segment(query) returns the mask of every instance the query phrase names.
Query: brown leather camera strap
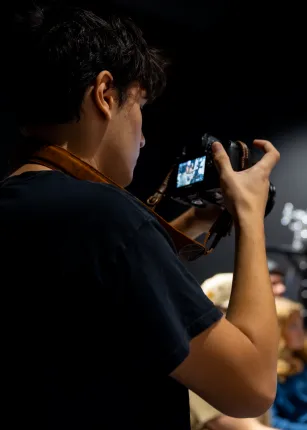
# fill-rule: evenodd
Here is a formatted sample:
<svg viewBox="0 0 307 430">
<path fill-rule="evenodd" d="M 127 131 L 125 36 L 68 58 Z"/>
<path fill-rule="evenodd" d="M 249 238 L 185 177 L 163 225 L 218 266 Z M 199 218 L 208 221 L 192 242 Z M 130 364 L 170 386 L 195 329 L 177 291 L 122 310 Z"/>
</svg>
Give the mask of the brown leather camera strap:
<svg viewBox="0 0 307 430">
<path fill-rule="evenodd" d="M 109 178 L 102 174 L 94 168 L 68 151 L 60 147 L 51 145 L 52 146 L 46 146 L 37 152 L 29 159 L 29 163 L 39 164 L 54 170 L 61 171 L 77 179 L 105 183 L 114 185 L 126 192 L 128 192 Z M 189 260 L 193 260 L 199 256 L 206 254 L 206 249 L 199 243 L 189 238 L 173 227 L 165 220 L 141 201 L 138 201 L 143 205 L 154 214 L 154 215 L 171 237 L 173 241 L 178 253 L 184 256 Z M 194 257 L 190 258 L 186 252 L 180 252 L 185 249 L 188 250 L 197 250 L 196 254 L 192 252 L 189 254 Z"/>
</svg>

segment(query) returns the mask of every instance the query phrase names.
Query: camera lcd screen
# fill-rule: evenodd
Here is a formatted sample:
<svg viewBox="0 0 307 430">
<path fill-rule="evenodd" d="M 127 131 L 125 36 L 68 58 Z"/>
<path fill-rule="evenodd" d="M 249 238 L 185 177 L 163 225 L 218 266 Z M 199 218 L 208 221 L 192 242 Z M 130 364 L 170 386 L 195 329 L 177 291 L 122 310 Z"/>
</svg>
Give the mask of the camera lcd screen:
<svg viewBox="0 0 307 430">
<path fill-rule="evenodd" d="M 202 156 L 193 160 L 190 160 L 186 162 L 179 164 L 178 168 L 177 183 L 177 188 L 178 188 L 190 185 L 194 183 L 202 181 L 204 178 L 205 170 L 206 156 Z"/>
</svg>

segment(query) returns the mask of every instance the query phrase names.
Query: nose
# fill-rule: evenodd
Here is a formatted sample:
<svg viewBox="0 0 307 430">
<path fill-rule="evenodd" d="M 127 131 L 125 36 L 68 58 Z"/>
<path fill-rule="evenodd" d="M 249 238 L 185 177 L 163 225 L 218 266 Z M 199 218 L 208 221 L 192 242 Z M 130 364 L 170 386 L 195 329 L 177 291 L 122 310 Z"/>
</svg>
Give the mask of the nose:
<svg viewBox="0 0 307 430">
<path fill-rule="evenodd" d="M 142 131 L 141 137 L 140 148 L 143 148 L 145 146 L 146 140 L 145 142 L 145 138 Z"/>
</svg>

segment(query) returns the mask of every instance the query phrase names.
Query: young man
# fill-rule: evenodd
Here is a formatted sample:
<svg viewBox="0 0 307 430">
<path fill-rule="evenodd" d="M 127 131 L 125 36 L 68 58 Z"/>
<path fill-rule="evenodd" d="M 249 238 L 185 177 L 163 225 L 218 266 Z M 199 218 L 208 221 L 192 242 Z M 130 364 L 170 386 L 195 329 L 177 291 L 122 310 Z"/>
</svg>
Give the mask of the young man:
<svg viewBox="0 0 307 430">
<path fill-rule="evenodd" d="M 23 151 L 24 160 L 0 188 L 1 243 L 5 253 L 2 260 L 2 277 L 10 281 L 2 288 L 6 335 L 2 345 L 2 356 L 6 364 L 6 409 L 13 427 L 18 428 L 15 419 L 39 429 L 121 429 L 128 426 L 134 429 L 185 430 L 189 428 L 189 388 L 224 413 L 237 417 L 258 416 L 270 407 L 275 395 L 278 329 L 266 260 L 263 220 L 269 185 L 269 176 L 280 156 L 267 140 L 254 143 L 266 153 L 261 161 L 247 172 L 235 173 L 221 144 L 214 144 L 214 155 L 227 207 L 235 221 L 237 242 L 235 277 L 228 319 L 222 318 L 222 314 L 203 293 L 200 287 L 179 261 L 171 240 L 152 214 L 127 193 L 115 186 L 76 179 L 66 174 L 27 162 L 26 154 L 46 143 L 63 147 L 105 174 L 122 187 L 129 185 L 141 149 L 146 142 L 142 134 L 142 107 L 160 93 L 164 85 L 163 63 L 156 52 L 148 47 L 139 30 L 131 23 L 115 19 L 106 21 L 85 10 L 55 7 L 44 10 L 36 10 L 20 21 L 12 40 L 11 57 L 7 64 L 12 77 L 7 85 L 20 129 L 26 136 Z"/>
</svg>

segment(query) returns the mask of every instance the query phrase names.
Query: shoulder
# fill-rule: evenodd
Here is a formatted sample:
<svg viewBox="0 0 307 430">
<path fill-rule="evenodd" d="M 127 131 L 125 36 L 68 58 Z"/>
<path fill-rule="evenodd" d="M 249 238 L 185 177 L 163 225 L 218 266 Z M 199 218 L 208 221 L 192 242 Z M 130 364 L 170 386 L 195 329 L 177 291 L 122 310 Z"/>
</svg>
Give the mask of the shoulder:
<svg viewBox="0 0 307 430">
<path fill-rule="evenodd" d="M 6 183 L 7 191 L 13 204 L 9 205 L 10 212 L 18 213 L 23 212 L 23 220 L 44 225 L 44 229 L 56 234 L 65 231 L 65 237 L 77 236 L 84 246 L 101 254 L 117 258 L 119 249 L 123 251 L 140 243 L 146 242 L 149 235 L 152 241 L 162 246 L 166 243 L 172 247 L 172 240 L 151 211 L 140 201 L 126 191 L 112 185 L 77 179 L 60 172 L 50 171 L 45 171 L 25 174 L 11 179 Z"/>
<path fill-rule="evenodd" d="M 89 206 L 92 210 L 91 214 L 88 213 L 94 224 L 99 225 L 100 232 L 104 232 L 104 237 L 109 235 L 112 230 L 113 237 L 117 237 L 116 242 L 121 242 L 123 249 L 143 247 L 148 250 L 148 241 L 150 241 L 156 252 L 161 248 L 165 247 L 170 250 L 172 254 L 176 251 L 172 240 L 166 230 L 161 225 L 153 213 L 140 201 L 127 191 L 118 188 L 112 185 L 100 184 L 95 183 L 91 188 L 93 195 L 90 197 Z"/>
<path fill-rule="evenodd" d="M 75 211 L 75 216 L 81 215 L 91 219 L 93 221 L 98 220 L 115 223 L 117 219 L 123 222 L 132 224 L 136 227 L 145 221 L 149 221 L 155 218 L 151 211 L 143 204 L 132 195 L 123 189 L 109 184 L 95 182 L 84 180 L 79 180 L 62 173 L 53 171 L 45 173 L 32 182 L 32 190 L 36 190 L 40 195 L 40 199 L 47 199 L 50 203 L 59 204 L 55 208 L 66 210 L 70 212 Z"/>
<path fill-rule="evenodd" d="M 54 193 L 50 192 L 48 198 L 50 207 L 50 195 L 54 195 L 54 205 L 61 219 L 64 211 L 74 220 L 74 224 L 84 228 L 93 233 L 97 240 L 111 241 L 115 244 L 121 243 L 136 242 L 150 231 L 154 232 L 154 236 L 161 236 L 170 244 L 172 244 L 170 237 L 164 229 L 159 223 L 153 213 L 140 201 L 131 194 L 125 190 L 109 184 L 99 183 L 88 181 L 81 181 L 63 174 L 58 174 L 57 177 L 53 176 L 54 180 L 61 183 L 50 185 L 55 191 Z"/>
<path fill-rule="evenodd" d="M 82 186 L 82 194 L 84 197 L 84 201 L 88 206 L 88 210 L 94 210 L 106 221 L 113 223 L 123 223 L 128 227 L 138 229 L 145 223 L 155 221 L 156 219 L 153 213 L 144 204 L 131 194 L 125 190 L 109 184 L 95 183 L 87 181 L 83 181 Z"/>
</svg>

